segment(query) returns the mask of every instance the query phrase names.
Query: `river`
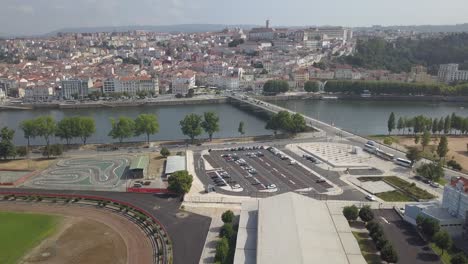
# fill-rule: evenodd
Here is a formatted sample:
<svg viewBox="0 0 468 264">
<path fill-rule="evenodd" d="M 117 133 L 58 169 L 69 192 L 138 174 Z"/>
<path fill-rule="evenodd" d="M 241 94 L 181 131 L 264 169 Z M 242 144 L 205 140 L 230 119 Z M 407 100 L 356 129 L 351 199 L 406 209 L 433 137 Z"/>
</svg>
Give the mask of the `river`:
<svg viewBox="0 0 468 264">
<path fill-rule="evenodd" d="M 401 116 L 405 116 L 410 117 L 418 115 L 423 115 L 434 118 L 439 118 L 454 113 L 464 117 L 468 117 L 468 103 L 459 103 L 398 101 L 380 101 L 358 100 L 292 100 L 288 101 L 278 101 L 273 103 L 291 110 L 297 111 L 313 118 L 318 119 L 359 135 L 365 135 L 384 134 L 388 133 L 387 126 L 387 121 L 391 112 L 395 112 L 396 120 Z"/>
<path fill-rule="evenodd" d="M 170 140 L 188 138 L 182 134 L 179 123 L 187 114 L 194 113 L 202 115 L 205 111 L 214 111 L 220 116 L 220 131 L 214 134 L 214 138 L 235 137 L 239 136 L 238 129 L 239 122 L 243 121 L 245 125 L 246 136 L 254 136 L 272 134 L 272 132 L 265 129 L 265 122 L 258 118 L 228 104 L 207 104 L 205 105 L 187 105 L 165 106 L 151 106 L 108 108 L 65 109 L 46 109 L 24 110 L 14 110 L 0 111 L 0 127 L 7 126 L 15 130 L 14 143 L 20 145 L 26 144 L 27 142 L 19 125 L 22 120 L 34 118 L 43 115 L 51 115 L 57 120 L 69 116 L 89 116 L 94 118 L 96 122 L 96 133 L 87 141 L 90 143 L 109 143 L 118 141 L 107 136 L 111 127 L 110 118 L 116 118 L 120 116 L 127 116 L 133 118 L 140 114 L 145 113 L 157 114 L 160 128 L 159 132 L 149 138 L 152 140 Z M 124 141 L 142 141 L 146 140 L 146 136 L 128 138 Z M 37 138 L 32 140 L 31 144 L 44 144 L 45 141 L 41 138 Z M 54 143 L 61 142 L 57 139 L 53 139 Z M 208 137 L 205 134 L 200 137 Z M 79 142 L 79 140 L 75 140 L 72 142 Z"/>
</svg>

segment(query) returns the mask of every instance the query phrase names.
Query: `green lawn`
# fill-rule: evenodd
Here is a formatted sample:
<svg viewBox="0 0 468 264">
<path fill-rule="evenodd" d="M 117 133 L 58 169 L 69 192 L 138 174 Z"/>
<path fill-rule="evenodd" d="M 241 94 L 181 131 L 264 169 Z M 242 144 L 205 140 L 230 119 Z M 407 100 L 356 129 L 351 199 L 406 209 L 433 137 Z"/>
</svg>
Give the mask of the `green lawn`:
<svg viewBox="0 0 468 264">
<path fill-rule="evenodd" d="M 376 253 L 378 252 L 376 249 L 374 244 L 372 240 L 367 238 L 367 234 L 365 233 L 356 232 L 352 232 L 359 245 L 362 254 L 368 264 L 380 264 L 382 263 L 380 257 L 381 256 Z"/>
<path fill-rule="evenodd" d="M 430 243 L 430 246 L 435 253 L 440 256 L 441 259 L 444 264 L 450 264 L 451 262 L 451 258 L 455 255 L 461 251 L 454 247 L 453 247 L 448 250 L 445 250 L 443 255 L 441 257 L 442 250 L 434 243 Z"/>
<path fill-rule="evenodd" d="M 376 194 L 376 196 L 380 198 L 385 201 L 390 202 L 411 202 L 415 200 L 411 198 L 411 197 L 399 191 L 395 190 L 394 191 L 390 191 Z"/>
<path fill-rule="evenodd" d="M 395 176 L 391 176 L 387 177 L 383 177 L 384 181 L 399 188 L 404 192 L 418 199 L 432 199 L 436 197 L 425 190 L 424 190 L 406 181 Z"/>
<path fill-rule="evenodd" d="M 22 213 L 4 212 L 0 212 L 0 249 L 0 263 L 5 264 L 12 264 L 17 263 L 24 254 L 37 245 L 45 238 L 52 234 L 55 230 L 60 218 L 55 216 Z"/>
</svg>

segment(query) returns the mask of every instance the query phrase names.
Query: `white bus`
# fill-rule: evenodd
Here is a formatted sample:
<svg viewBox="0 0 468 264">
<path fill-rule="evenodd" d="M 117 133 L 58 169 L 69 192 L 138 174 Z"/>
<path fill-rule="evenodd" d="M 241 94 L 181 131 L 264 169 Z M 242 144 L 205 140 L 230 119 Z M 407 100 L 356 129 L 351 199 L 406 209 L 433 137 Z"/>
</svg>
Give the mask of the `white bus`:
<svg viewBox="0 0 468 264">
<path fill-rule="evenodd" d="M 377 156 L 387 160 L 392 160 L 394 159 L 394 155 L 387 153 L 380 149 L 376 149 L 376 154 Z"/>
<path fill-rule="evenodd" d="M 396 164 L 402 166 L 410 168 L 412 168 L 412 162 L 408 160 L 400 158 L 397 158 L 395 161 Z"/>
<path fill-rule="evenodd" d="M 364 150 L 370 153 L 374 154 L 376 151 L 376 147 L 369 144 L 365 144 L 364 146 Z"/>
</svg>

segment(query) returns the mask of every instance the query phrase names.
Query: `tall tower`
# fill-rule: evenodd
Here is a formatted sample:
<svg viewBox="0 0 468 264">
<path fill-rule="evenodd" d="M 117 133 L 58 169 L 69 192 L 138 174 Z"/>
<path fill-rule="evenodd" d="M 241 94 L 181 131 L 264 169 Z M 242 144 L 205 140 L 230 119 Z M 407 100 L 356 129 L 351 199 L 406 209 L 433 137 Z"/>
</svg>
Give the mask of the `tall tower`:
<svg viewBox="0 0 468 264">
<path fill-rule="evenodd" d="M 266 21 L 266 28 L 270 28 L 269 27 L 270 20 L 268 18 Z"/>
</svg>

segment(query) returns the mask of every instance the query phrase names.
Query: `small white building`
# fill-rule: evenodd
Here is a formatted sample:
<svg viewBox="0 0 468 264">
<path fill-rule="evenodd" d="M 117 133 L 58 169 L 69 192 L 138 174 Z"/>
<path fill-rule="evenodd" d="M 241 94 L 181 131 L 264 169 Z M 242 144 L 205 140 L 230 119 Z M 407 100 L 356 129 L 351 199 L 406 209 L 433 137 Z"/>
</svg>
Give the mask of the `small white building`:
<svg viewBox="0 0 468 264">
<path fill-rule="evenodd" d="M 168 156 L 166 162 L 165 172 L 164 174 L 166 178 L 169 178 L 174 172 L 186 170 L 186 157 L 184 156 Z"/>
<path fill-rule="evenodd" d="M 188 93 L 189 89 L 193 89 L 195 86 L 196 76 L 195 72 L 188 70 L 175 74 L 172 80 L 172 94 L 178 94 L 185 95 Z"/>
</svg>

